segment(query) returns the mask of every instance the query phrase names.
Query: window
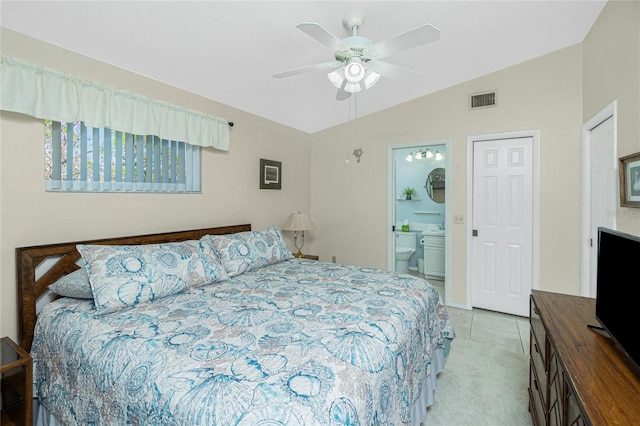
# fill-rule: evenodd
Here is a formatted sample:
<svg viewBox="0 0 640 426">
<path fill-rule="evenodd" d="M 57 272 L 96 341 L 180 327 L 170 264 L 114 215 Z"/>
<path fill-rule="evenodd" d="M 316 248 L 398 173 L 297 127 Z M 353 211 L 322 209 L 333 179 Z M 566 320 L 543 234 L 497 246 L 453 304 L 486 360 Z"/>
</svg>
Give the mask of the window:
<svg viewBox="0 0 640 426">
<path fill-rule="evenodd" d="M 47 191 L 62 192 L 146 192 L 197 193 L 201 192 L 200 159 L 201 147 L 177 141 L 167 140 L 151 135 L 135 135 L 106 128 L 95 128 L 86 126 L 84 122 L 64 123 L 45 119 L 45 186 Z"/>
</svg>

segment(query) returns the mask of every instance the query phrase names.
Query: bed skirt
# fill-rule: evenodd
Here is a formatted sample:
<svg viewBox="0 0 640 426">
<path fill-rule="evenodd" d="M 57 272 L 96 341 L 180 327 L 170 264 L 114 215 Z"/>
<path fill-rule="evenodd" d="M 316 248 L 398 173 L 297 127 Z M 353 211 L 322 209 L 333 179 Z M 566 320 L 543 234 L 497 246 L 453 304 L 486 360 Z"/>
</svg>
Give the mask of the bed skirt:
<svg viewBox="0 0 640 426">
<path fill-rule="evenodd" d="M 422 423 L 426 423 L 427 412 L 427 408 L 434 403 L 434 392 L 436 388 L 436 383 L 437 375 L 443 371 L 445 362 L 445 352 L 448 352 L 449 339 L 445 339 L 445 349 L 439 348 L 434 351 L 434 357 L 432 367 L 432 371 L 422 390 L 419 398 L 413 405 L 411 411 L 412 426 L 418 426 Z M 53 415 L 51 415 L 45 406 L 40 404 L 38 400 L 34 398 L 33 405 L 33 417 L 35 426 L 62 426 Z"/>
</svg>

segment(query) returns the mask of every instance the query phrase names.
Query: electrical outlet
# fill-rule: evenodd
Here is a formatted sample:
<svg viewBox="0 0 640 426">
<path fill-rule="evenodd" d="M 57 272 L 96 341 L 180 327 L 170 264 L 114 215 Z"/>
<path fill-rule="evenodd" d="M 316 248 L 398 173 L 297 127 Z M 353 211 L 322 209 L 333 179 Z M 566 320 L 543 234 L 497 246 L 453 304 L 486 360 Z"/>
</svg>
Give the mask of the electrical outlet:
<svg viewBox="0 0 640 426">
<path fill-rule="evenodd" d="M 464 215 L 462 214 L 454 214 L 453 216 L 453 220 L 454 224 L 464 224 Z"/>
<path fill-rule="evenodd" d="M 334 256 L 336 255 L 332 256 L 332 263 L 336 263 L 336 256 Z"/>
</svg>

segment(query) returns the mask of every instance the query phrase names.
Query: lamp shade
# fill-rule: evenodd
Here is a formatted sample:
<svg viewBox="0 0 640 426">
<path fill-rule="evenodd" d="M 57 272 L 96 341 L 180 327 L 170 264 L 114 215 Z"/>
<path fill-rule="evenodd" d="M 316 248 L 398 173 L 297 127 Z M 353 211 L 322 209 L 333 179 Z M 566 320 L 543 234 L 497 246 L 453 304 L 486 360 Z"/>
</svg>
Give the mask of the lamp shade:
<svg viewBox="0 0 640 426">
<path fill-rule="evenodd" d="M 283 230 L 294 231 L 306 231 L 315 229 L 315 226 L 309 217 L 305 214 L 299 212 L 297 213 L 291 213 L 282 228 Z"/>
</svg>

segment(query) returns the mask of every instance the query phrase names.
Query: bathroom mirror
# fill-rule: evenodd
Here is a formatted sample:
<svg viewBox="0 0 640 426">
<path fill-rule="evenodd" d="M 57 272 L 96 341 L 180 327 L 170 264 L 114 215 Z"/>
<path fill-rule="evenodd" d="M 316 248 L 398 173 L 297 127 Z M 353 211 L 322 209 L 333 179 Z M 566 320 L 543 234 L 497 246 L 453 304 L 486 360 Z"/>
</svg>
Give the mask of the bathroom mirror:
<svg viewBox="0 0 640 426">
<path fill-rule="evenodd" d="M 426 189 L 429 196 L 434 202 L 441 204 L 445 202 L 445 168 L 434 168 L 429 174 L 426 181 Z"/>
</svg>

